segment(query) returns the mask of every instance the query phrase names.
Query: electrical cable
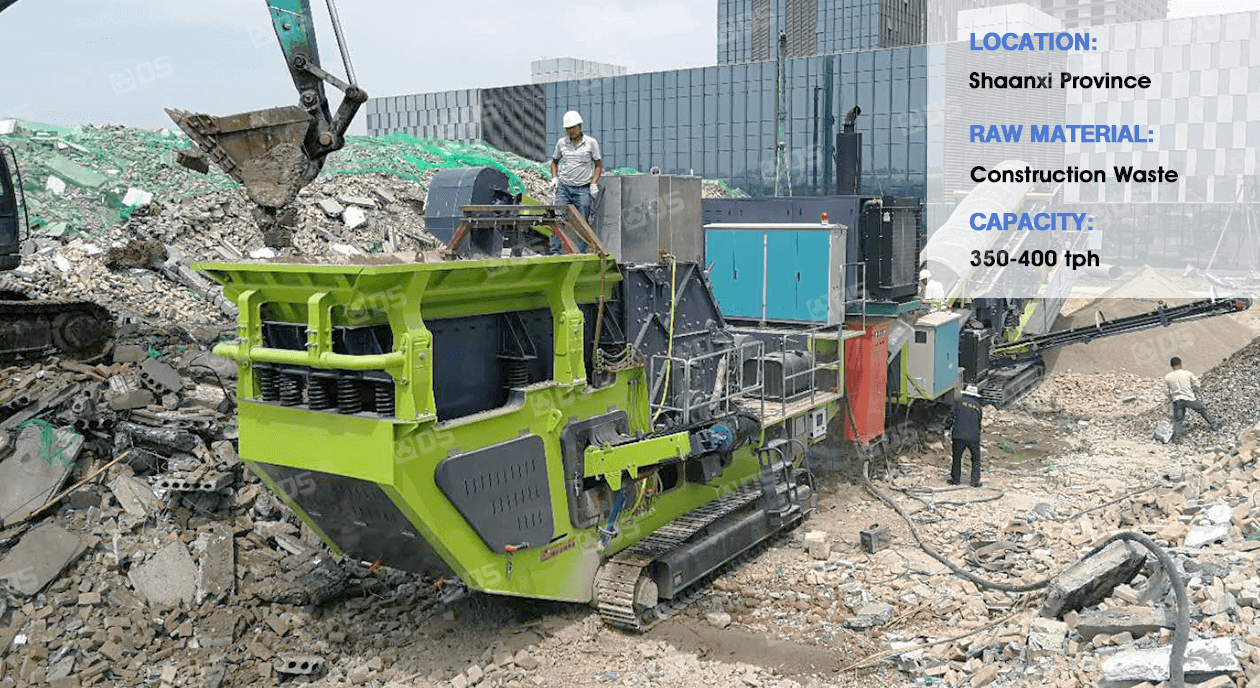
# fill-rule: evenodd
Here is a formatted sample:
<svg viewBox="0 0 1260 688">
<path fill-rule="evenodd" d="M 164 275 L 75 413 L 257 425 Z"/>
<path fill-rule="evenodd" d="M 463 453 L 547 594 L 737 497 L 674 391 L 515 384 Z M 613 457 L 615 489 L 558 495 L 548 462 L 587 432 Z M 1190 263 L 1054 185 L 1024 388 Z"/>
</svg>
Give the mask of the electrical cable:
<svg viewBox="0 0 1260 688">
<path fill-rule="evenodd" d="M 1114 542 L 1123 540 L 1138 543 L 1154 554 L 1170 581 L 1178 603 L 1178 609 L 1169 661 L 1170 684 L 1171 688 L 1185 688 L 1184 668 L 1185 654 L 1189 638 L 1189 603 L 1185 583 L 1167 552 L 1146 536 L 1129 531 L 1121 531 L 1110 536 L 1077 561 L 1084 561 L 1096 555 Z M 1030 592 L 1046 587 L 1062 573 L 1038 581 L 1020 584 L 1007 584 L 989 580 L 959 567 L 922 539 L 915 524 L 900 506 L 872 483 L 869 477 L 870 456 L 860 443 L 856 443 L 863 457 L 862 476 L 863 487 L 895 511 L 906 523 L 912 536 L 923 551 L 956 574 L 981 587 L 1012 593 Z M 850 422 L 856 435 L 856 425 L 850 413 Z"/>
</svg>

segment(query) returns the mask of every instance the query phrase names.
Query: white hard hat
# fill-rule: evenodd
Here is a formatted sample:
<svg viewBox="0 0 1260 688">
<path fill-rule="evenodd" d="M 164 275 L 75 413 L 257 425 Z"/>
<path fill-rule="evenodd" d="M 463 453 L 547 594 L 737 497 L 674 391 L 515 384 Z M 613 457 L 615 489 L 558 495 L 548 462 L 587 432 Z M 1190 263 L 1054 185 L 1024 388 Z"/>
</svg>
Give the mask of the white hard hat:
<svg viewBox="0 0 1260 688">
<path fill-rule="evenodd" d="M 583 120 L 579 113 L 573 110 L 566 112 L 563 116 L 563 128 L 568 128 L 574 126 L 583 124 Z"/>
<path fill-rule="evenodd" d="M 929 280 L 932 276 L 929 270 L 923 269 L 919 274 L 919 280 Z"/>
<path fill-rule="evenodd" d="M 977 386 L 973 384 L 969 384 L 965 386 L 964 391 L 965 394 L 974 395 L 978 395 L 979 391 Z"/>
</svg>

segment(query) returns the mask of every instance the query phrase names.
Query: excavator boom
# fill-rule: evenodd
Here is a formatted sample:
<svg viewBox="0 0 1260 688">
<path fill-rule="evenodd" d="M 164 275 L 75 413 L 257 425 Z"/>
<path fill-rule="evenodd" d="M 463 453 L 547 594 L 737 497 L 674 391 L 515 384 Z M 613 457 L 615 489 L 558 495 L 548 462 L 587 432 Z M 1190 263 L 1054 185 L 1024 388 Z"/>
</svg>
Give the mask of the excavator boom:
<svg viewBox="0 0 1260 688">
<path fill-rule="evenodd" d="M 289 72 L 299 93 L 299 104 L 224 116 L 208 115 L 167 108 L 168 114 L 213 163 L 242 185 L 256 206 L 254 215 L 269 246 L 288 246 L 298 217 L 292 205 L 299 191 L 317 177 L 327 156 L 345 146 L 344 135 L 358 110 L 368 97 L 355 83 L 334 0 L 327 0 L 346 68 L 348 83 L 323 69 L 320 62 L 310 0 L 267 0 L 266 4 Z M 344 98 L 333 115 L 324 89 L 327 83 L 344 92 Z"/>
</svg>

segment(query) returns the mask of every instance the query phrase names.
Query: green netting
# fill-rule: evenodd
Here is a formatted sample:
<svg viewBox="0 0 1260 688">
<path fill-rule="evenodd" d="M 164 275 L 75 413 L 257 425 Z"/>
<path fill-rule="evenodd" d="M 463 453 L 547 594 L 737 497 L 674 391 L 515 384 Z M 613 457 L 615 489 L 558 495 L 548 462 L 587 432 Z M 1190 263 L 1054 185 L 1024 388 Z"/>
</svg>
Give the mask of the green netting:
<svg viewBox="0 0 1260 688">
<path fill-rule="evenodd" d="M 521 171 L 529 170 L 546 177 L 549 173 L 546 165 L 480 143 L 464 144 L 434 139 L 420 139 L 401 132 L 380 136 L 350 136 L 344 149 L 330 156 L 325 165 L 325 171 L 334 174 L 386 173 L 417 181 L 425 171 L 462 167 L 490 166 L 507 174 L 512 193 L 528 193 L 519 175 Z"/>
<path fill-rule="evenodd" d="M 40 429 L 40 440 L 36 456 L 51 467 L 68 468 L 73 465 L 73 460 L 64 456 L 64 450 L 79 436 L 75 433 L 69 432 L 65 446 L 58 446 L 57 435 L 57 429 L 46 421 L 36 418 L 21 423 L 18 427 L 23 428 L 32 424 Z"/>
<path fill-rule="evenodd" d="M 714 186 L 721 189 L 725 192 L 733 197 L 748 197 L 748 194 L 741 189 L 729 187 L 723 180 L 702 180 L 702 185 Z"/>
<path fill-rule="evenodd" d="M 176 201 L 239 185 L 213 166 L 207 176 L 192 172 L 176 164 L 176 152 L 192 147 L 186 136 L 172 131 L 148 131 L 117 126 L 81 126 L 63 127 L 18 120 L 14 133 L 0 136 L 0 142 L 15 148 L 34 229 L 44 228 L 49 234 L 94 234 L 128 218 L 134 208 L 123 202 L 129 187 L 152 193 L 156 201 Z M 506 173 L 513 193 L 529 193 L 520 175 L 530 172 L 549 178 L 549 166 L 479 143 L 466 144 L 434 139 L 420 139 L 401 132 L 380 136 L 349 136 L 346 147 L 328 157 L 323 172 L 330 174 L 384 173 L 419 182 L 427 171 L 459 167 L 490 166 Z M 66 189 L 60 196 L 47 187 L 50 176 L 65 181 Z M 610 174 L 635 175 L 642 173 L 632 168 L 616 168 Z M 729 189 L 724 183 L 707 181 L 734 195 L 746 195 L 742 191 Z"/>
</svg>

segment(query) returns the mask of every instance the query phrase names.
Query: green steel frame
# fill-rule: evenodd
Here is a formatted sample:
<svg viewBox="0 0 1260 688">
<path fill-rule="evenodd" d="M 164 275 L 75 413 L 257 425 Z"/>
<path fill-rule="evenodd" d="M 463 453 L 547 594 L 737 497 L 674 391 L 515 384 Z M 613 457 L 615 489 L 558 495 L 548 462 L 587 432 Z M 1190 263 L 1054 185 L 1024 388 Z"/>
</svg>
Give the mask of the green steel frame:
<svg viewBox="0 0 1260 688">
<path fill-rule="evenodd" d="M 684 513 L 758 479 L 758 464 L 751 445 L 737 450 L 732 463 L 714 483 L 700 485 L 683 481 L 621 514 L 618 537 L 601 549 L 596 528 L 577 530 L 570 523 L 559 435 L 568 422 L 624 410 L 632 432 L 650 432 L 648 389 L 642 366 L 616 372 L 612 382 L 596 389 L 589 384 L 584 362 L 584 316 L 578 305 L 610 297 L 620 275 L 608 260 L 592 254 L 400 265 L 295 265 L 206 263 L 193 266 L 224 285 L 226 295 L 241 307 L 236 340 L 216 346 L 215 352 L 238 362 L 240 453 L 244 462 L 337 553 L 341 549 L 294 500 L 258 467 L 281 466 L 349 477 L 375 484 L 440 557 L 470 588 L 500 594 L 581 602 L 592 601 L 594 576 L 603 558 L 629 546 Z M 538 309 L 549 308 L 554 324 L 554 379 L 526 387 L 524 402 L 439 423 L 433 392 L 433 367 L 459 365 L 459 361 L 434 361 L 433 337 L 424 320 Z M 530 433 L 544 441 L 555 538 L 517 551 L 492 552 L 434 482 L 435 470 L 445 457 L 510 441 Z M 366 414 L 344 415 L 260 401 L 256 363 L 294 364 L 323 369 L 386 371 L 396 383 L 395 416 L 387 418 Z M 613 447 L 591 447 L 586 454 L 586 475 L 601 476 L 616 490 L 624 474 L 635 480 L 642 468 L 687 454 L 686 432 Z M 393 350 L 381 355 L 355 356 L 332 353 L 333 326 L 388 322 L 394 335 Z M 307 326 L 306 351 L 264 348 L 261 330 L 265 304 L 268 318 Z M 801 409 L 776 424 L 781 425 L 821 407 L 833 418 L 837 403 L 832 401 Z"/>
</svg>

